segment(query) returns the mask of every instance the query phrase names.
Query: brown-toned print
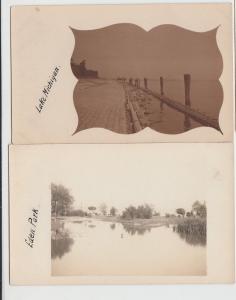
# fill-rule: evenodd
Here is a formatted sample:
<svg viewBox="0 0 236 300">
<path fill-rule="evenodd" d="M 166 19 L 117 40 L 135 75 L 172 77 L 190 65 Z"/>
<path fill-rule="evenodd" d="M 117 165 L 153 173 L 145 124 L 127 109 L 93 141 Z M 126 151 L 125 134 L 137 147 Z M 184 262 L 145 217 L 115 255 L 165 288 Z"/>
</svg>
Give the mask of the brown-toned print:
<svg viewBox="0 0 236 300">
<path fill-rule="evenodd" d="M 75 133 L 85 129 L 97 127 L 108 129 L 114 132 L 125 134 L 138 132 L 147 126 L 161 133 L 172 134 L 181 133 L 200 126 L 208 126 L 220 131 L 218 119 L 220 110 L 223 100 L 223 90 L 219 80 L 223 67 L 223 61 L 216 42 L 217 28 L 206 32 L 195 32 L 173 25 L 162 25 L 154 28 L 148 32 L 135 24 L 118 24 L 95 30 L 73 30 L 75 41 L 75 46 L 71 61 L 71 67 L 75 76 L 79 79 L 74 91 L 74 103 L 78 116 L 78 126 Z"/>
</svg>

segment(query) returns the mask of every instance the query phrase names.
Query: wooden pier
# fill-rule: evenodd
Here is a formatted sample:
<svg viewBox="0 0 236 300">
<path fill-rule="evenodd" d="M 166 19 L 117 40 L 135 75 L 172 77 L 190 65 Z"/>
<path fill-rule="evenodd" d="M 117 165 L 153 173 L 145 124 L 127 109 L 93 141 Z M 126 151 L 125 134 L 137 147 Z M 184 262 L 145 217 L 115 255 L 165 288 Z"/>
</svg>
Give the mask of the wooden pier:
<svg viewBox="0 0 236 300">
<path fill-rule="evenodd" d="M 123 80 L 124 87 L 127 92 L 127 86 L 131 86 L 137 89 L 142 91 L 146 94 L 158 99 L 161 103 L 161 105 L 165 104 L 175 110 L 185 115 L 185 120 L 186 124 L 189 124 L 189 117 L 195 121 L 204 126 L 215 128 L 217 130 L 221 131 L 219 126 L 218 119 L 211 118 L 204 113 L 197 110 L 191 107 L 190 90 L 191 78 L 190 74 L 184 74 L 185 98 L 185 105 L 175 100 L 169 98 L 164 95 L 164 81 L 163 77 L 160 77 L 160 93 L 154 92 L 148 88 L 148 79 L 144 77 L 144 87 L 141 87 L 139 78 L 134 80 L 130 78 L 127 83 L 126 80 Z M 132 117 L 134 121 L 135 125 L 134 125 L 136 130 L 139 131 L 142 126 L 138 120 L 137 114 L 128 96 L 127 98 L 126 96 L 128 104 L 130 108 Z"/>
</svg>

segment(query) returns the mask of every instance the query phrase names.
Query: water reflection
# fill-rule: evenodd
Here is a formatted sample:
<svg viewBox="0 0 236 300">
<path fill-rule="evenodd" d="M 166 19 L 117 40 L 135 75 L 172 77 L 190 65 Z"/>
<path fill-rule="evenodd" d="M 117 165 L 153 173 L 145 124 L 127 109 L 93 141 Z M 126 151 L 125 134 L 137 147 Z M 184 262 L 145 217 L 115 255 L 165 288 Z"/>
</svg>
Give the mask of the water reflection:
<svg viewBox="0 0 236 300">
<path fill-rule="evenodd" d="M 138 226 L 131 223 L 122 223 L 124 229 L 127 233 L 131 235 L 135 235 L 137 233 L 139 235 L 144 235 L 144 233 L 152 231 L 150 227 L 145 227 L 141 225 L 138 225 Z"/>
<path fill-rule="evenodd" d="M 65 218 L 65 220 L 52 220 L 52 248 L 51 252 L 52 260 L 52 274 L 57 276 L 96 275 L 117 275 L 190 275 L 205 275 L 206 271 L 206 247 L 202 246 L 204 242 L 198 234 L 188 233 L 187 227 L 184 229 L 173 224 L 157 224 L 153 227 L 134 222 L 105 222 L 101 220 L 92 219 L 92 223 L 86 218 L 76 220 L 84 222 L 74 223 L 75 219 Z M 182 223 L 186 221 L 182 219 L 177 221 Z M 130 251 L 130 249 L 135 249 L 138 251 Z M 88 270 L 88 261 L 90 262 Z"/>
<path fill-rule="evenodd" d="M 114 223 L 113 222 L 110 226 L 110 227 L 113 231 L 116 227 L 116 224 Z"/>
<path fill-rule="evenodd" d="M 177 233 L 180 237 L 182 239 L 189 244 L 195 246 L 199 245 L 204 246 L 206 245 L 206 236 L 207 238 L 206 229 L 206 222 L 202 222 L 202 223 L 195 224 L 187 223 L 179 224 L 173 227 L 173 231 Z"/>
<path fill-rule="evenodd" d="M 178 236 L 188 244 L 195 246 L 206 246 L 206 221 L 200 221 L 187 220 L 184 222 L 179 224 L 173 225 L 165 224 L 165 227 L 172 227 L 174 232 L 178 234 Z M 65 221 L 57 220 L 52 223 L 51 249 L 51 256 L 53 259 L 58 258 L 62 258 L 64 255 L 72 250 L 72 246 L 74 243 L 74 239 L 72 238 L 69 230 L 65 228 Z M 126 222 L 128 223 L 119 223 L 118 225 L 115 223 L 110 223 L 109 228 L 113 231 L 120 226 L 130 236 L 139 235 L 141 236 L 147 233 L 151 232 L 152 228 L 143 225 L 137 224 Z M 78 220 L 70 222 L 73 224 L 83 224 L 87 227 L 92 228 L 96 228 L 96 225 L 90 220 Z M 120 238 L 124 238 L 125 236 L 123 232 L 120 233 Z"/>
<path fill-rule="evenodd" d="M 52 231 L 51 240 L 51 257 L 54 259 L 58 257 L 58 258 L 62 258 L 62 256 L 66 253 L 71 251 L 71 248 L 74 243 L 74 239 L 70 237 L 70 235 L 69 231 L 64 229 L 64 222 L 62 226 L 60 223 L 60 227 L 59 227 L 55 230 Z"/>
<path fill-rule="evenodd" d="M 91 224 L 87 226 L 90 228 L 95 228 L 97 226 L 93 224 Z"/>
<path fill-rule="evenodd" d="M 82 221 L 73 221 L 73 223 L 75 223 L 80 224 L 84 222 Z"/>
</svg>

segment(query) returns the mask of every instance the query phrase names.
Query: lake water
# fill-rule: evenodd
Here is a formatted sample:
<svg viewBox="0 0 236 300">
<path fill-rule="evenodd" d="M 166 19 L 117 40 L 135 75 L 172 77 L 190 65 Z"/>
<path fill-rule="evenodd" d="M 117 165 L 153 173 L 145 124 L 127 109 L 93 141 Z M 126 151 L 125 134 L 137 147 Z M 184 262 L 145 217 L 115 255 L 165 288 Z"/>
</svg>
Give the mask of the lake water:
<svg viewBox="0 0 236 300">
<path fill-rule="evenodd" d="M 206 275 L 206 246 L 200 241 L 190 242 L 194 239 L 187 239 L 175 232 L 172 227 L 163 226 L 152 228 L 145 228 L 117 223 L 107 222 L 91 219 L 81 218 L 76 221 L 70 220 L 62 221 L 60 229 L 52 235 L 52 275 L 58 276 L 75 275 L 181 275 Z"/>
<path fill-rule="evenodd" d="M 219 81 L 215 80 L 192 80 L 191 83 L 190 91 L 191 107 L 198 110 L 203 113 L 213 118 L 218 119 L 218 115 L 223 101 L 223 90 L 221 85 Z M 164 93 L 167 97 L 175 100 L 184 104 L 185 94 L 184 84 L 184 80 L 164 80 Z M 153 91 L 160 93 L 160 84 L 159 80 L 151 79 L 148 82 L 148 88 Z"/>
<path fill-rule="evenodd" d="M 139 105 L 143 106 L 145 111 L 146 116 L 143 121 L 139 116 L 140 121 L 155 130 L 162 133 L 175 134 L 184 132 L 194 128 L 203 126 L 203 125 L 190 118 L 186 115 L 166 105 L 162 105 L 155 97 L 148 96 L 142 104 L 142 95 L 139 102 Z M 209 117 L 218 120 L 219 114 L 223 99 L 223 91 L 220 82 L 216 80 L 191 80 L 190 97 L 190 105 L 192 109 L 196 110 Z M 169 98 L 181 103 L 185 105 L 185 93 L 184 80 L 166 80 L 164 82 L 164 95 Z M 149 89 L 160 94 L 160 81 L 155 79 L 148 79 L 148 86 Z M 144 82 L 141 80 L 141 86 L 144 87 Z"/>
</svg>

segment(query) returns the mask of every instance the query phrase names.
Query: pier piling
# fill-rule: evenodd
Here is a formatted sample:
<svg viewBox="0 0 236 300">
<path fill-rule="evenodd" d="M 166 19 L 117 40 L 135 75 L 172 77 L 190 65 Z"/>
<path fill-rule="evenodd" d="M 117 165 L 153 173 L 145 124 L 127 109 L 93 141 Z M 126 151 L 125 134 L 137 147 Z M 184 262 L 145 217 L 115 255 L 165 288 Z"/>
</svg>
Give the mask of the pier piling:
<svg viewBox="0 0 236 300">
<path fill-rule="evenodd" d="M 189 74 L 184 74 L 184 78 L 185 92 L 185 105 L 187 106 L 191 106 L 190 93 L 191 76 L 190 74 Z"/>
<path fill-rule="evenodd" d="M 164 86 L 163 77 L 160 77 L 160 89 L 161 95 L 164 95 Z"/>
</svg>

